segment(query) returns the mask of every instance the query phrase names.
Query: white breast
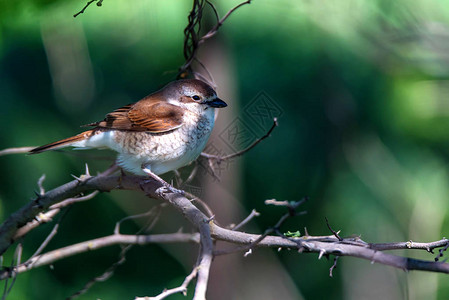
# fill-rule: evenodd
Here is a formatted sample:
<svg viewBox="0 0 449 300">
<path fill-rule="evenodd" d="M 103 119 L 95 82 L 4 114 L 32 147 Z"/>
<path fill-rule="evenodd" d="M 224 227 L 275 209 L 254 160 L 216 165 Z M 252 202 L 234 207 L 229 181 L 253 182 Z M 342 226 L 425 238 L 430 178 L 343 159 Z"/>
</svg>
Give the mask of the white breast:
<svg viewBox="0 0 449 300">
<path fill-rule="evenodd" d="M 118 161 L 119 165 L 128 171 L 138 175 L 146 175 L 142 170 L 142 165 L 146 165 L 152 172 L 158 175 L 166 173 L 170 171 L 178 169 L 192 162 L 198 157 L 205 147 L 214 125 L 214 108 L 209 108 L 200 116 L 193 113 L 186 113 L 184 117 L 184 124 L 179 128 L 169 132 L 164 133 L 132 132 L 116 131 L 108 136 L 99 137 L 91 143 L 103 144 L 107 144 L 107 147 L 119 152 Z"/>
</svg>

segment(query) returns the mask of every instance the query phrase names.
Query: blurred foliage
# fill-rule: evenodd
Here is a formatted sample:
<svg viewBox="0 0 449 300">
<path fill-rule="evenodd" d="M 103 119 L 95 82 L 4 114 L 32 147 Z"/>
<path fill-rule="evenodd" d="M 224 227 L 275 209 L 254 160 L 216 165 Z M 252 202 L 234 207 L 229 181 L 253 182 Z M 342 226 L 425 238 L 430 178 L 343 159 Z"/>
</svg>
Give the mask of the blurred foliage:
<svg viewBox="0 0 449 300">
<path fill-rule="evenodd" d="M 243 157 L 243 196 L 241 201 L 248 211 L 255 208 L 264 216 L 255 220 L 262 229 L 271 226 L 280 215 L 278 210 L 263 205 L 263 199 L 293 200 L 308 194 L 312 199 L 306 205 L 308 215 L 287 222 L 283 232 L 307 229 L 311 235 L 329 234 L 323 217 L 343 235 L 359 234 L 368 242 L 431 241 L 448 235 L 449 85 L 449 10 L 445 1 L 403 0 L 277 1 L 257 0 L 233 14 L 218 33 L 232 57 L 239 96 L 230 103 L 244 108 L 262 89 L 281 109 L 280 125 L 269 139 Z M 74 134 L 77 126 L 101 119 L 110 110 L 135 100 L 171 81 L 182 62 L 183 31 L 191 5 L 189 1 L 159 1 L 147 0 L 104 2 L 102 7 L 92 6 L 76 19 L 71 16 L 85 5 L 85 1 L 29 0 L 17 2 L 0 0 L 0 97 L 2 108 L 0 115 L 0 148 L 38 145 Z M 279 257 L 305 299 L 361 299 L 446 299 L 449 292 L 447 275 L 403 272 L 349 258 L 341 259 L 332 279 L 327 276 L 331 262 L 317 261 L 314 256 L 280 252 Z M 47 174 L 46 187 L 54 187 L 71 179 L 70 174 L 81 174 L 86 160 L 93 171 L 108 167 L 110 152 L 75 154 L 48 153 L 38 158 L 21 155 L 1 157 L 2 183 L 0 191 L 0 214 L 2 220 L 33 197 L 37 180 L 43 172 Z M 164 248 L 150 246 L 133 248 L 126 262 L 108 282 L 97 284 L 83 299 L 121 299 L 159 293 L 163 288 L 180 283 L 189 270 Z M 47 299 L 50 294 L 56 299 L 68 296 L 106 268 L 116 259 L 119 251 L 116 247 L 85 254 L 56 263 L 54 269 L 40 268 L 19 276 L 9 299 Z M 111 233 L 115 222 L 133 211 L 142 211 L 152 206 L 138 194 L 114 192 L 77 205 L 69 211 L 60 228 L 61 233 L 50 245 L 50 249 Z M 50 229 L 49 224 L 28 235 L 24 256 L 30 256 Z M 220 12 L 231 7 L 231 1 L 219 1 Z M 180 228 L 177 224 L 165 224 L 167 232 Z M 431 254 L 419 253 L 415 256 L 432 260 Z M 130 224 L 127 233 L 138 229 Z M 11 258 L 11 251 L 4 258 L 7 263 Z"/>
</svg>

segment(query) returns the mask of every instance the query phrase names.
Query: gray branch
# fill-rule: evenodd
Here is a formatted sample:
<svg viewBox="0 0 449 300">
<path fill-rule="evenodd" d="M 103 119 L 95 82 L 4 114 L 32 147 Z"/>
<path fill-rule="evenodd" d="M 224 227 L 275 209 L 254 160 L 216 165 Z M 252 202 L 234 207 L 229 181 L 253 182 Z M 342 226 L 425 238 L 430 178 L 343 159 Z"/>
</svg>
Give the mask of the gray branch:
<svg viewBox="0 0 449 300">
<path fill-rule="evenodd" d="M 338 238 L 334 235 L 324 236 L 312 236 L 292 237 L 244 233 L 236 230 L 222 228 L 216 224 L 196 207 L 183 195 L 171 193 L 159 194 L 154 192 L 160 187 L 160 183 L 136 176 L 126 176 L 112 175 L 108 171 L 97 176 L 84 175 L 72 181 L 38 196 L 29 203 L 8 217 L 0 227 L 0 252 L 4 253 L 15 241 L 18 237 L 23 236 L 25 225 L 30 224 L 37 227 L 36 216 L 57 213 L 58 209 L 50 209 L 55 205 L 67 199 L 74 203 L 71 198 L 90 191 L 110 191 L 115 189 L 140 190 L 148 196 L 168 203 L 177 209 L 196 229 L 198 233 L 192 234 L 130 235 L 115 234 L 69 246 L 36 256 L 24 263 L 0 272 L 0 279 L 4 279 L 37 267 L 50 264 L 60 259 L 69 257 L 81 253 L 117 244 L 180 243 L 195 242 L 200 244 L 200 251 L 198 260 L 194 269 L 197 279 L 194 299 L 205 299 L 207 285 L 212 258 L 218 252 L 214 249 L 213 240 L 225 241 L 235 246 L 230 252 L 253 250 L 257 248 L 264 247 L 287 249 L 295 249 L 302 253 L 317 253 L 319 258 L 330 255 L 355 257 L 405 270 L 416 270 L 449 273 L 449 264 L 442 262 L 421 260 L 404 257 L 382 252 L 386 250 L 405 249 L 419 249 L 431 252 L 436 248 L 448 249 L 449 240 L 445 239 L 429 243 L 404 242 L 384 244 L 369 244 L 357 238 Z"/>
</svg>

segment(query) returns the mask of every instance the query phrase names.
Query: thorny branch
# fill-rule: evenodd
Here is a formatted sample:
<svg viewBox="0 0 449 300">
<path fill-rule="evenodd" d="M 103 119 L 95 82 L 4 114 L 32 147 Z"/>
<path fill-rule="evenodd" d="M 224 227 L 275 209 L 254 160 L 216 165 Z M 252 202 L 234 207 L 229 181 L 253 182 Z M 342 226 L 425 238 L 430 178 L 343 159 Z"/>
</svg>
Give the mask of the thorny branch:
<svg viewBox="0 0 449 300">
<path fill-rule="evenodd" d="M 287 206 L 287 213 L 281 217 L 275 226 L 262 235 L 246 233 L 223 228 L 215 224 L 195 207 L 187 198 L 178 194 L 157 194 L 153 192 L 159 187 L 159 183 L 146 181 L 137 176 L 98 175 L 89 177 L 84 181 L 75 180 L 45 193 L 39 200 L 40 206 L 28 205 L 9 217 L 0 227 L 0 245 L 3 252 L 10 246 L 9 240 L 4 236 L 14 236 L 17 230 L 16 226 L 23 220 L 32 220 L 36 214 L 43 212 L 51 206 L 64 199 L 69 195 L 73 195 L 92 190 L 111 190 L 115 189 L 142 190 L 149 196 L 169 203 L 180 211 L 197 229 L 199 233 L 189 234 L 178 233 L 157 235 L 122 235 L 116 229 L 113 235 L 76 244 L 35 256 L 26 263 L 3 269 L 0 273 L 0 279 L 5 279 L 37 267 L 50 264 L 60 259 L 69 257 L 84 252 L 90 251 L 117 244 L 139 244 L 176 242 L 177 243 L 193 242 L 201 244 L 198 266 L 197 276 L 196 295 L 205 295 L 209 268 L 213 257 L 213 249 L 212 239 L 225 241 L 235 245 L 244 246 L 239 251 L 261 247 L 267 247 L 297 249 L 301 252 L 308 253 L 318 253 L 320 258 L 324 255 L 352 256 L 392 266 L 406 270 L 423 270 L 437 272 L 449 273 L 449 264 L 441 262 L 435 262 L 412 259 L 385 253 L 379 250 L 396 249 L 421 249 L 430 251 L 436 248 L 447 247 L 449 240 L 445 239 L 430 243 L 416 243 L 412 242 L 385 244 L 369 244 L 357 238 L 346 238 L 338 239 L 335 235 L 325 236 L 307 236 L 298 237 L 274 236 L 266 233 L 275 232 L 279 234 L 282 225 L 286 218 L 301 215 L 296 210 L 305 200 L 289 202 L 285 201 L 267 200 L 267 204 Z"/>
</svg>

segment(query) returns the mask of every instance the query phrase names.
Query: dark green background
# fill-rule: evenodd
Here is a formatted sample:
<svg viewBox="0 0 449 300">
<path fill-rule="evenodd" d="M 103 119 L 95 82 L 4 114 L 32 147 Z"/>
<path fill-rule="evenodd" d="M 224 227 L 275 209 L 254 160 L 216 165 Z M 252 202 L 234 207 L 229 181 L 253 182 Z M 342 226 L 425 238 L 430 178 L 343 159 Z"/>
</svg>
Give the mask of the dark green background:
<svg viewBox="0 0 449 300">
<path fill-rule="evenodd" d="M 236 88 L 236 99 L 226 99 L 246 123 L 249 112 L 244 109 L 262 90 L 279 107 L 280 125 L 269 139 L 240 159 L 242 176 L 240 201 L 248 212 L 255 207 L 263 215 L 253 222 L 262 230 L 274 224 L 282 211 L 263 206 L 263 199 L 294 200 L 307 195 L 312 199 L 305 206 L 307 215 L 288 222 L 283 230 L 302 231 L 305 226 L 314 235 L 328 235 L 324 217 L 344 236 L 355 234 L 369 242 L 432 241 L 448 235 L 449 83 L 449 7 L 446 2 L 433 0 L 365 1 L 269 1 L 257 0 L 233 14 L 219 31 L 218 39 L 229 60 L 232 80 Z M 191 5 L 190 1 L 104 1 L 102 8 L 93 5 L 75 20 L 72 15 L 84 5 L 85 1 L 0 0 L 0 148 L 39 145 L 80 132 L 77 126 L 101 119 L 108 111 L 138 99 L 173 79 L 176 70 L 182 63 L 183 32 Z M 279 264 L 289 272 L 291 280 L 306 299 L 376 299 L 386 293 L 393 299 L 447 299 L 449 284 L 447 275 L 413 272 L 407 273 L 353 258 L 342 258 L 331 279 L 327 272 L 333 261 L 317 260 L 317 255 L 299 255 L 291 251 L 278 253 Z M 53 153 L 36 156 L 14 155 L 1 157 L 0 215 L 2 220 L 32 199 L 38 177 L 46 173 L 45 186 L 49 189 L 71 180 L 70 174 L 81 175 L 86 161 L 95 173 L 108 166 L 112 153 L 92 151 L 80 155 Z M 108 282 L 97 284 L 83 299 L 130 299 L 137 295 L 155 295 L 164 288 L 179 284 L 192 266 L 182 264 L 162 246 L 135 247 L 127 256 L 128 260 Z M 101 274 L 117 257 L 120 247 L 112 247 L 57 262 L 52 270 L 44 267 L 19 275 L 9 299 L 61 299 L 78 290 L 91 277 Z M 115 222 L 131 212 L 143 212 L 155 204 L 136 193 L 116 191 L 74 206 L 65 217 L 50 249 L 112 233 Z M 25 239 L 24 257 L 31 255 L 52 227 L 46 224 Z M 236 2 L 219 1 L 218 8 L 222 14 Z M 408 252 L 397 253 L 432 260 L 434 255 Z M 178 225 L 160 225 L 159 232 L 172 232 L 178 230 Z M 180 215 L 168 209 L 163 219 L 180 219 Z M 130 222 L 122 231 L 131 233 L 138 229 Z M 4 263 L 10 264 L 11 251 L 4 256 Z M 253 127 L 256 136 L 264 132 L 261 128 Z M 272 250 L 258 250 L 260 256 Z M 194 262 L 195 250 L 192 246 L 191 257 Z M 218 131 L 224 130 L 231 117 Z"/>
</svg>

